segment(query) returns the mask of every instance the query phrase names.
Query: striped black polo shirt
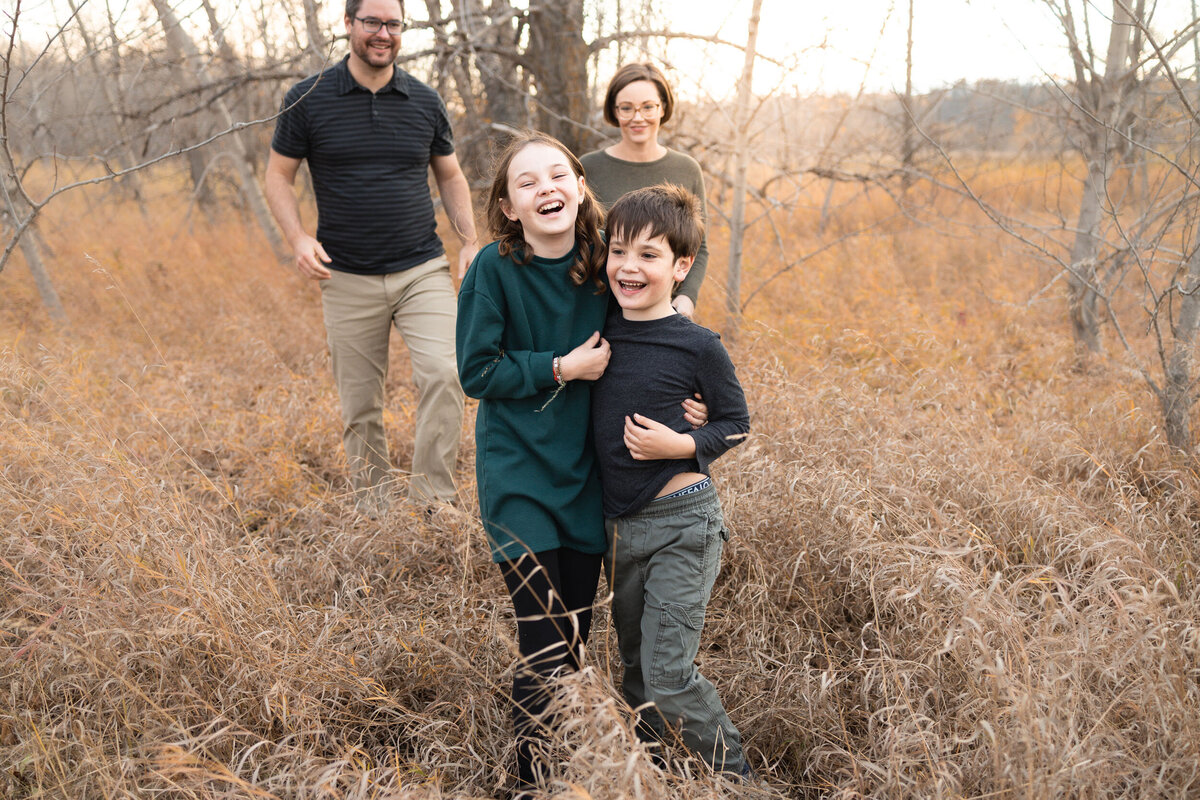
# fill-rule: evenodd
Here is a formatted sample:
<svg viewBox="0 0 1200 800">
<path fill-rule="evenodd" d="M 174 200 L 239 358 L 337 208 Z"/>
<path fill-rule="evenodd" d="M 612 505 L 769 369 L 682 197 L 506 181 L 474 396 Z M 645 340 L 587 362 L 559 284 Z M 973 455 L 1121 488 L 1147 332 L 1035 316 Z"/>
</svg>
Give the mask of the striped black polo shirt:
<svg viewBox="0 0 1200 800">
<path fill-rule="evenodd" d="M 392 82 L 374 94 L 357 83 L 348 69 L 348 57 L 332 67 L 299 82 L 287 92 L 272 140 L 272 149 L 286 157 L 308 160 L 319 212 L 316 237 L 332 259 L 331 268 L 363 274 L 381 274 L 405 270 L 445 253 L 438 235 L 427 175 L 431 157 L 453 154 L 454 144 L 446 107 L 436 91 L 396 66 Z"/>
</svg>

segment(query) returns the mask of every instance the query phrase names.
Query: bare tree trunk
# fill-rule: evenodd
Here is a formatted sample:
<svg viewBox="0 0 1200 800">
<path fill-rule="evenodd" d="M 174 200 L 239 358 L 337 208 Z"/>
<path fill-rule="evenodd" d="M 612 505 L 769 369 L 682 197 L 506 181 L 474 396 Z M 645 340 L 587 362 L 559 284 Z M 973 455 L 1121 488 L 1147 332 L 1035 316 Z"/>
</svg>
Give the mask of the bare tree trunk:
<svg viewBox="0 0 1200 800">
<path fill-rule="evenodd" d="M 476 53 L 476 60 L 486 99 L 486 115 L 490 124 L 499 126 L 526 127 L 529 123 L 526 100 L 521 86 L 515 82 L 515 70 L 498 56 L 497 52 L 518 52 L 518 32 L 515 22 L 515 13 L 509 0 L 493 0 L 485 13 L 488 23 L 482 42 L 488 47 Z M 476 13 L 484 13 L 479 0 L 465 0 L 467 7 Z"/>
<path fill-rule="evenodd" d="M 1192 35 L 1191 40 L 1193 48 L 1194 67 L 1200 71 L 1200 36 Z M 1196 0 L 1191 0 L 1191 15 L 1193 20 L 1200 18 L 1197 13 L 1197 4 Z M 1200 102 L 1200 81 L 1196 81 L 1197 101 Z"/>
<path fill-rule="evenodd" d="M 32 222 L 19 234 L 18 244 L 32 275 L 42 301 L 51 319 L 60 324 L 67 324 L 68 317 L 41 255 L 36 229 Z M 18 182 L 19 178 L 7 148 L 0 146 L 0 166 L 2 170 L 4 208 L 0 208 L 0 221 L 18 230 L 23 222 L 36 215 L 36 209 L 30 205 Z M 0 263 L 0 273 L 4 265 Z"/>
<path fill-rule="evenodd" d="M 311 73 L 317 72 L 326 62 L 329 51 L 329 44 L 325 37 L 325 33 L 320 23 L 320 0 L 303 0 L 306 31 L 308 36 L 308 43 L 306 49 L 305 64 Z"/>
<path fill-rule="evenodd" d="M 745 217 L 745 207 L 748 169 L 750 156 L 747 125 L 749 119 L 758 30 L 760 20 L 762 0 L 754 0 L 750 17 L 743 69 L 738 88 L 736 119 L 743 123 L 736 126 L 734 145 L 735 163 L 733 188 L 733 206 L 730 218 L 730 244 L 727 279 L 726 309 L 729 318 L 726 335 L 732 341 L 740 326 L 741 318 L 741 284 L 743 241 L 746 228 Z"/>
<path fill-rule="evenodd" d="M 913 164 L 916 147 L 915 120 L 914 116 L 912 75 L 913 59 L 914 0 L 909 0 L 908 11 L 908 27 L 906 53 L 906 77 L 902 127 L 903 125 L 903 137 L 901 159 L 901 192 L 906 195 L 912 183 L 913 173 Z"/>
<path fill-rule="evenodd" d="M 181 29 L 177 17 L 167 0 L 152 0 L 167 38 L 168 49 L 175 54 L 178 61 L 169 66 L 180 88 L 188 85 L 193 81 L 189 71 L 194 73 L 200 70 L 199 55 L 193 43 Z M 185 156 L 193 189 L 193 202 L 206 210 L 214 207 L 216 198 L 207 180 L 208 165 L 204 150 L 190 150 Z M 195 129 L 198 123 L 195 119 L 187 119 L 182 123 L 172 120 L 174 129 L 183 128 L 182 135 L 189 139 L 199 138 Z"/>
<path fill-rule="evenodd" d="M 1097 262 L 1099 243 L 1096 233 L 1102 217 L 1101 197 L 1105 191 L 1106 177 L 1103 162 L 1091 158 L 1088 165 L 1088 174 L 1083 188 L 1074 241 L 1071 252 L 1071 269 L 1067 276 L 1068 294 L 1068 311 L 1076 349 L 1077 361 L 1082 364 L 1090 355 L 1103 353 L 1103 346 L 1099 333 L 1099 295 L 1095 289 L 1098 277 Z"/>
<path fill-rule="evenodd" d="M 1189 256 L 1186 275 L 1181 288 L 1179 312 L 1173 329 L 1172 351 L 1165 365 L 1165 384 L 1159 398 L 1164 417 L 1164 429 L 1169 446 L 1178 451 L 1187 453 L 1191 450 L 1190 410 L 1195 401 L 1195 389 L 1192 378 L 1193 364 L 1193 352 L 1197 330 L 1200 326 L 1200 225 L 1197 229 L 1198 245 Z M 1200 37 L 1192 36 L 1193 65 L 1200 70 Z M 1197 0 L 1191 0 L 1192 19 L 1197 19 Z"/>
<path fill-rule="evenodd" d="M 51 319 L 60 324 L 67 324 L 68 318 L 65 309 L 51 279 L 42 259 L 40 250 L 33 235 L 34 229 L 30 227 L 21 239 L 20 247 L 33 278 L 40 297 Z"/>
<path fill-rule="evenodd" d="M 1194 401 L 1194 391 L 1192 375 L 1192 358 L 1197 330 L 1200 326 L 1200 246 L 1192 252 L 1188 262 L 1186 276 L 1180 294 L 1180 307 L 1173 333 L 1172 351 L 1166 366 L 1165 384 L 1159 396 L 1164 416 L 1164 426 L 1168 444 L 1177 451 L 1188 452 L 1191 446 L 1190 425 L 1190 409 Z"/>
<path fill-rule="evenodd" d="M 241 133 L 233 133 L 228 138 L 232 161 L 245 199 L 260 227 L 266 235 L 272 249 L 279 260 L 290 258 L 289 252 L 269 212 L 263 193 L 247 158 L 247 147 Z M 203 81 L 209 80 L 209 73 L 201 62 L 199 53 L 194 42 L 181 27 L 168 0 L 152 0 L 166 34 L 169 46 L 185 63 L 190 64 L 195 75 Z M 233 116 L 224 100 L 218 99 L 212 105 L 227 125 L 233 125 Z M 223 41 L 223 34 L 213 31 L 219 42 Z M 215 16 L 210 18 L 215 25 Z"/>
<path fill-rule="evenodd" d="M 1166 384 L 1160 397 L 1165 421 L 1165 431 L 1169 445 L 1178 450 L 1187 452 L 1191 448 L 1190 425 L 1190 407 L 1194 401 L 1191 375 L 1192 369 L 1192 350 L 1194 346 L 1196 330 L 1200 323 L 1200 246 L 1189 257 L 1186 280 L 1181 293 L 1180 309 L 1174 332 L 1174 347 L 1166 367 Z M 1193 66 L 1200 71 L 1200 37 L 1192 36 Z M 1192 19 L 1197 19 L 1197 1 L 1190 0 Z M 1200 82 L 1196 85 L 1200 92 Z"/>
<path fill-rule="evenodd" d="M 485 7 L 482 0 L 451 0 L 451 17 L 441 18 L 441 0 L 425 0 L 439 52 L 439 72 L 453 76 L 456 89 L 464 110 L 464 123 L 456 128 L 460 134 L 456 144 L 465 173 L 472 178 L 488 174 L 494 147 L 503 144 L 503 131 L 530 126 L 527 95 L 518 81 L 518 66 L 521 57 L 519 15 L 508 0 L 493 0 Z M 452 19 L 457 38 L 450 32 Z"/>
<path fill-rule="evenodd" d="M 38 209 L 27 194 L 17 171 L 10 145 L 9 126 L 9 72 L 12 67 L 10 50 L 3 59 L 3 94 L 0 98 L 0 204 L 0 224 L 12 226 L 18 245 L 21 249 L 47 312 L 54 321 L 64 325 L 67 321 L 67 315 L 43 261 L 37 243 L 36 230 L 34 223 Z M 5 248 L 6 257 L 14 244 L 11 240 Z M 0 272 L 3 272 L 4 259 L 0 259 Z M 13 22 L 15 34 L 15 17 Z"/>
<path fill-rule="evenodd" d="M 486 173 L 489 155 L 485 144 L 487 137 L 482 125 L 481 98 L 470 70 L 470 51 L 465 49 L 457 49 L 453 46 L 447 27 L 447 20 L 441 18 L 441 0 L 426 0 L 426 5 L 438 49 L 444 54 L 441 58 L 445 68 L 441 72 L 448 72 L 453 76 L 455 88 L 463 108 L 463 123 L 456 128 L 463 134 L 456 144 L 460 161 L 469 175 L 476 176 Z M 463 6 L 462 0 L 454 0 L 452 13 L 457 16 L 459 32 L 466 37 L 470 36 L 470 17 L 472 10 Z"/>
<path fill-rule="evenodd" d="M 1103 75 L 1098 75 L 1077 44 L 1071 48 L 1075 66 L 1078 101 L 1082 115 L 1084 156 L 1088 166 L 1071 255 L 1071 269 L 1067 277 L 1068 307 L 1078 362 L 1083 363 L 1092 355 L 1104 352 L 1099 330 L 1101 296 L 1098 291 L 1099 226 L 1103 215 L 1103 199 L 1107 192 L 1107 164 L 1127 150 L 1124 140 L 1111 132 L 1121 130 L 1126 111 L 1129 82 L 1137 78 L 1129 71 L 1132 47 L 1139 30 L 1125 0 L 1113 0 L 1109 39 Z"/>
<path fill-rule="evenodd" d="M 616 62 L 618 67 L 625 64 L 625 42 L 622 38 L 617 41 Z M 621 0 L 616 0 L 615 5 L 615 13 L 618 27 L 622 22 L 623 11 Z"/>
<path fill-rule="evenodd" d="M 592 148 L 593 138 L 585 123 L 591 106 L 588 94 L 588 73 L 589 49 L 583 38 L 584 0 L 529 0 L 529 45 L 525 52 L 527 59 L 533 60 L 538 89 L 537 127 L 561 140 L 572 152 L 579 154 Z"/>
<path fill-rule="evenodd" d="M 114 119 L 121 120 L 124 115 L 118 98 L 119 88 L 113 86 L 116 82 L 113 75 L 106 75 L 97 61 L 99 53 L 95 40 L 83 19 L 79 15 L 79 4 L 74 0 L 68 0 L 68 5 L 79 21 L 77 27 L 86 49 L 86 56 L 108 109 L 113 113 Z M 139 175 L 131 174 L 124 177 L 119 183 L 130 191 L 136 201 L 143 216 L 147 216 L 147 212 L 141 196 Z M 124 160 L 123 166 L 133 166 L 138 161 L 131 147 L 126 143 L 121 149 L 121 156 Z M 118 44 L 114 42 L 112 47 L 117 48 Z"/>
</svg>

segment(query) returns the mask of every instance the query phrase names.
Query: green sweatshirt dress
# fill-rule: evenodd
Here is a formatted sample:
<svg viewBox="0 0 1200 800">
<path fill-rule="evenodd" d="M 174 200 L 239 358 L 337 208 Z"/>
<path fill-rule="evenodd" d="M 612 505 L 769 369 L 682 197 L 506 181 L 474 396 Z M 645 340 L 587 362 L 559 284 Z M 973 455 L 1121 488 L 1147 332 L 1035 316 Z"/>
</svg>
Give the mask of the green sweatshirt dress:
<svg viewBox="0 0 1200 800">
<path fill-rule="evenodd" d="M 458 297 L 457 359 L 461 385 L 467 395 L 480 399 L 476 423 L 476 474 L 481 515 L 495 562 L 514 560 L 524 554 L 566 547 L 592 554 L 604 553 L 606 546 L 601 500 L 590 421 L 591 381 L 572 381 L 555 396 L 558 387 L 552 372 L 552 357 L 564 355 L 603 329 L 609 294 L 590 283 L 575 287 L 567 274 L 577 252 L 560 259 L 535 258 L 527 265 L 499 255 L 497 243 L 491 243 L 478 253 L 463 282 Z"/>
</svg>

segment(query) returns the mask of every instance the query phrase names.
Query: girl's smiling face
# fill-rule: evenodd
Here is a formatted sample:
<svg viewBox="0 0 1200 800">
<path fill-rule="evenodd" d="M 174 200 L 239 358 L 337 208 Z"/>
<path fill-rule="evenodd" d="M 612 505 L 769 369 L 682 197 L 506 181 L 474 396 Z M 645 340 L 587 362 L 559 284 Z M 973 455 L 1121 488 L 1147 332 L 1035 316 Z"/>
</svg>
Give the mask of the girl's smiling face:
<svg viewBox="0 0 1200 800">
<path fill-rule="evenodd" d="M 531 143 L 514 155 L 507 171 L 507 196 L 500 200 L 501 210 L 508 219 L 521 224 L 523 238 L 535 255 L 546 258 L 557 258 L 567 255 L 574 246 L 576 217 L 584 194 L 584 177 L 575 174 L 566 154 L 557 148 L 543 143 Z"/>
</svg>

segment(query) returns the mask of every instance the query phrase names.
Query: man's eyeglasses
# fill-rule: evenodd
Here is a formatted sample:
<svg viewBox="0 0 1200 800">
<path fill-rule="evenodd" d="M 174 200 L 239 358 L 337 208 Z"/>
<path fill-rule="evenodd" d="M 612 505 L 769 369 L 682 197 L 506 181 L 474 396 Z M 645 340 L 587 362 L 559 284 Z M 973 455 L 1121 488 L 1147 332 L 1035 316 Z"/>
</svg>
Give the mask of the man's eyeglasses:
<svg viewBox="0 0 1200 800">
<path fill-rule="evenodd" d="M 636 114 L 640 113 L 643 119 L 653 119 L 660 115 L 662 107 L 660 103 L 650 102 L 637 106 L 627 103 L 618 104 L 615 108 L 616 116 L 620 119 L 632 119 Z"/>
<path fill-rule="evenodd" d="M 394 19 L 386 21 L 373 17 L 355 17 L 356 20 L 360 22 L 365 32 L 370 33 L 378 33 L 382 28 L 386 28 L 387 33 L 391 36 L 396 36 L 401 34 L 406 24 L 401 20 Z"/>
</svg>

